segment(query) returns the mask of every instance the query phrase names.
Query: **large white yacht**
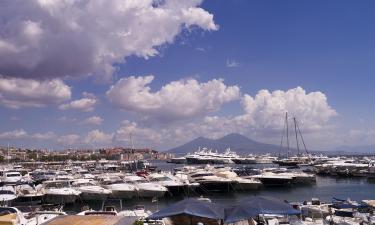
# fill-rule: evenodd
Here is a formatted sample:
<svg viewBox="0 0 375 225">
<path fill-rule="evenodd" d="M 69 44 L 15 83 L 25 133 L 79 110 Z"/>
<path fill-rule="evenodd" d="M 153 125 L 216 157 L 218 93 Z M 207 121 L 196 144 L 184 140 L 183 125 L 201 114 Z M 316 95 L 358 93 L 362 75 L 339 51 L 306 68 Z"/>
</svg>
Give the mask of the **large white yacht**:
<svg viewBox="0 0 375 225">
<path fill-rule="evenodd" d="M 6 184 L 13 185 L 17 183 L 20 183 L 22 180 L 22 175 L 18 172 L 14 172 L 7 171 L 3 172 L 3 174 L 2 183 L 8 185 Z"/>
<path fill-rule="evenodd" d="M 7 204 L 16 199 L 17 197 L 15 189 L 11 186 L 4 186 L 0 187 L 0 202 Z"/>
<path fill-rule="evenodd" d="M 137 187 L 134 185 L 123 181 L 121 178 L 117 177 L 110 177 L 102 180 L 101 183 L 103 187 L 111 191 L 112 192 L 111 196 L 115 198 L 128 199 L 135 197 L 137 194 Z"/>
<path fill-rule="evenodd" d="M 234 190 L 244 191 L 251 190 L 255 190 L 261 187 L 262 183 L 258 179 L 250 178 L 246 179 L 238 176 L 235 172 L 231 171 L 230 168 L 226 167 L 222 167 L 224 168 L 217 168 L 212 170 L 215 174 L 216 175 L 220 177 L 229 179 L 235 182 Z"/>
<path fill-rule="evenodd" d="M 83 179 L 78 179 L 73 182 L 72 186 L 77 190 L 81 192 L 80 196 L 82 200 L 103 200 L 108 198 L 112 193 L 112 191 L 100 186 L 95 182 L 93 180 Z"/>
<path fill-rule="evenodd" d="M 189 173 L 188 175 L 190 182 L 196 183 L 195 182 L 200 184 L 200 188 L 206 191 L 228 191 L 233 190 L 234 186 L 236 182 L 230 179 L 217 176 L 212 172 L 208 170 L 202 169 L 198 169 L 194 171 Z"/>
<path fill-rule="evenodd" d="M 133 175 L 128 175 L 123 179 L 128 183 L 132 184 L 137 187 L 139 197 L 147 198 L 150 197 L 163 197 L 168 190 L 167 188 L 157 183 L 147 181 L 145 178 L 139 176 Z"/>
<path fill-rule="evenodd" d="M 148 178 L 150 182 L 153 182 L 161 185 L 167 188 L 169 192 L 173 194 L 180 193 L 184 193 L 185 184 L 178 178 L 173 176 L 172 174 L 164 173 L 153 173 L 149 175 L 148 175 L 147 179 Z"/>
<path fill-rule="evenodd" d="M 43 200 L 48 203 L 60 204 L 61 203 L 67 203 L 65 204 L 73 203 L 78 199 L 81 193 L 81 192 L 72 188 L 69 181 L 63 180 L 56 180 L 52 181 L 47 181 L 43 183 L 44 193 L 44 195 Z"/>
</svg>

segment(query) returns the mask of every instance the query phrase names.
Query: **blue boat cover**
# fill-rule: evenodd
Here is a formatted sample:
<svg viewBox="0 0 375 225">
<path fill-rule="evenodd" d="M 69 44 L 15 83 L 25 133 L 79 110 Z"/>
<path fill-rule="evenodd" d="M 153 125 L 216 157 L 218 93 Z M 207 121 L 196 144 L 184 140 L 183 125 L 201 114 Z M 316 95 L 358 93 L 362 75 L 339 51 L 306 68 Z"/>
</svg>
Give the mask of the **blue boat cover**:
<svg viewBox="0 0 375 225">
<path fill-rule="evenodd" d="M 159 219 L 172 216 L 183 215 L 183 214 L 188 215 L 206 218 L 215 219 L 224 219 L 225 215 L 224 214 L 224 209 L 222 206 L 209 202 L 191 198 L 186 199 L 171 205 L 153 214 L 148 217 L 150 219 Z"/>
<path fill-rule="evenodd" d="M 260 196 L 254 196 L 240 201 L 238 205 L 234 207 L 225 210 L 226 217 L 225 218 L 225 222 L 230 223 L 254 217 L 258 215 L 265 214 L 293 215 L 297 215 L 301 213 L 299 210 L 294 209 L 291 205 L 280 200 L 272 197 Z"/>
</svg>

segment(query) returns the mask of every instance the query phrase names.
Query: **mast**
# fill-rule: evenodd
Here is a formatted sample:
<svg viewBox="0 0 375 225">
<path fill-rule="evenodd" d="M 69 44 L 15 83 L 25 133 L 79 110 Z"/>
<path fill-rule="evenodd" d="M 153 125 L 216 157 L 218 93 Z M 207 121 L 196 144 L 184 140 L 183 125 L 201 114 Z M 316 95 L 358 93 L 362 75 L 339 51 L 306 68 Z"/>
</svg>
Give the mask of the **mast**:
<svg viewBox="0 0 375 225">
<path fill-rule="evenodd" d="M 286 127 L 286 131 L 287 147 L 287 158 L 289 158 L 290 145 L 289 144 L 289 132 L 288 117 L 288 112 L 286 112 L 285 119 Z"/>
<path fill-rule="evenodd" d="M 297 149 L 297 156 L 300 156 L 300 152 L 299 143 L 297 131 L 297 124 L 295 116 L 293 119 L 294 123 L 295 134 Z"/>
</svg>

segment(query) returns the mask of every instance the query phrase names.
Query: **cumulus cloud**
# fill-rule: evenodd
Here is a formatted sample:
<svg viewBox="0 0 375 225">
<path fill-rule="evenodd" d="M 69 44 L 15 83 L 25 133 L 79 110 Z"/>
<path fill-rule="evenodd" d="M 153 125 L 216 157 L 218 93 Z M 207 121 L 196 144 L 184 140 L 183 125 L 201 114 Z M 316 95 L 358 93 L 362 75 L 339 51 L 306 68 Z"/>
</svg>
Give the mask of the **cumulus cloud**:
<svg viewBox="0 0 375 225">
<path fill-rule="evenodd" d="M 100 125 L 103 121 L 103 119 L 101 117 L 97 116 L 91 116 L 93 117 L 86 118 L 83 122 L 83 124 L 92 125 Z"/>
<path fill-rule="evenodd" d="M 57 122 L 65 123 L 69 123 L 76 122 L 77 120 L 76 118 L 72 118 L 64 116 L 61 117 L 57 119 L 59 121 Z"/>
<path fill-rule="evenodd" d="M 181 1 L 167 0 L 163 1 L 141 0 L 97 0 L 93 1 L 79 0 L 74 1 L 18 0 L 5 0 L 0 2 L 0 30 L 1 34 L 0 41 L 0 74 L 7 76 L 29 78 L 71 77 L 94 74 L 101 75 L 101 79 L 108 79 L 115 70 L 114 64 L 123 62 L 126 57 L 133 55 L 146 58 L 152 57 L 158 54 L 157 46 L 172 43 L 181 30 L 196 27 L 209 31 L 217 30 L 218 26 L 214 22 L 212 14 L 199 7 L 203 0 L 187 0 Z"/>
<path fill-rule="evenodd" d="M 70 134 L 66 135 L 63 135 L 59 137 L 58 136 L 57 143 L 59 143 L 61 145 L 67 146 L 65 145 L 71 146 L 75 146 L 79 144 L 80 140 L 80 135 L 74 134 Z"/>
<path fill-rule="evenodd" d="M 36 133 L 32 134 L 27 132 L 23 129 L 17 129 L 17 130 L 2 132 L 4 133 L 0 133 L 0 139 L 7 140 L 17 140 L 24 139 L 43 140 L 47 140 L 52 139 L 56 137 L 55 133 L 51 132 L 41 133 Z"/>
<path fill-rule="evenodd" d="M 230 68 L 239 67 L 240 65 L 240 63 L 233 59 L 231 60 L 228 59 L 226 62 L 226 66 Z"/>
<path fill-rule="evenodd" d="M 157 126 L 150 127 L 145 124 L 137 124 L 136 122 L 124 121 L 121 126 L 116 132 L 116 141 L 122 141 L 128 143 L 131 133 L 138 142 L 152 146 L 165 147 L 167 148 L 182 144 L 195 138 L 201 136 L 211 138 L 218 138 L 230 133 L 240 133 L 252 138 L 263 141 L 273 143 L 279 143 L 284 123 L 285 112 L 289 112 L 290 117 L 297 117 L 303 133 L 308 133 L 314 142 L 318 142 L 320 133 L 326 136 L 332 135 L 333 127 L 329 125 L 329 120 L 338 113 L 328 105 L 326 96 L 321 92 L 312 92 L 308 93 L 300 87 L 284 91 L 279 90 L 272 92 L 265 90 L 261 90 L 253 97 L 249 95 L 244 95 L 241 101 L 243 109 L 243 113 L 236 116 L 205 116 L 204 118 L 182 123 L 173 124 L 161 127 Z"/>
<path fill-rule="evenodd" d="M 326 95 L 320 91 L 307 93 L 303 88 L 298 87 L 286 91 L 278 90 L 271 92 L 267 90 L 260 90 L 255 97 L 246 94 L 242 99 L 241 103 L 245 112 L 244 115 L 238 116 L 235 120 L 243 121 L 256 128 L 282 129 L 284 124 L 283 117 L 287 111 L 291 117 L 296 117 L 302 124 L 305 129 L 316 130 L 325 126 L 329 119 L 337 114 L 335 110 L 328 104 Z"/>
<path fill-rule="evenodd" d="M 107 134 L 99 130 L 93 130 L 89 132 L 88 132 L 86 136 L 84 137 L 83 141 L 85 144 L 89 144 L 94 146 L 103 145 L 107 145 L 112 143 L 113 138 L 114 134 Z"/>
<path fill-rule="evenodd" d="M 237 86 L 229 86 L 225 85 L 222 79 L 214 79 L 204 83 L 199 83 L 196 79 L 191 79 L 174 81 L 164 86 L 159 90 L 155 92 L 151 92 L 150 84 L 155 77 L 151 75 L 150 76 L 136 77 L 133 76 L 121 79 L 107 91 L 107 97 L 112 104 L 124 110 L 131 111 L 145 115 L 148 119 L 155 119 L 164 122 L 190 118 L 219 110 L 223 104 L 240 98 L 240 88 Z"/>
<path fill-rule="evenodd" d="M 139 126 L 136 122 L 133 122 L 128 120 L 124 120 L 121 125 L 121 126 L 115 133 L 115 134 L 114 138 L 116 142 L 122 142 L 130 146 L 133 144 L 137 147 L 149 147 L 153 145 L 159 145 L 162 140 L 166 140 L 166 134 L 167 130 L 165 129 L 156 129 L 144 127 Z M 133 137 L 133 143 L 131 143 L 130 137 Z"/>
<path fill-rule="evenodd" d="M 62 102 L 71 98 L 71 88 L 58 79 L 40 81 L 28 79 L 14 78 L 0 78 L 0 99 L 1 105 L 9 108 L 18 109 L 24 107 L 41 107 L 52 104 L 57 104 Z"/>
<path fill-rule="evenodd" d="M 79 110 L 85 112 L 93 111 L 94 110 L 94 106 L 98 103 L 98 100 L 95 95 L 85 92 L 83 94 L 83 98 L 76 100 L 72 101 L 69 103 L 63 104 L 59 106 L 59 109 L 64 110 L 72 109 L 77 110 Z"/>
</svg>

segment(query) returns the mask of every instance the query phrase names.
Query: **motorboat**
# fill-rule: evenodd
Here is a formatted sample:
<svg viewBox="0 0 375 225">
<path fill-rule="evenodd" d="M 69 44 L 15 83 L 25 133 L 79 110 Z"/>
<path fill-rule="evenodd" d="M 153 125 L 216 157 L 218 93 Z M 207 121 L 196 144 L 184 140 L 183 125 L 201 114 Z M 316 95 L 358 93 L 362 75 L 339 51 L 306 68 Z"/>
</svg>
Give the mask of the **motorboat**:
<svg viewBox="0 0 375 225">
<path fill-rule="evenodd" d="M 64 204 L 74 203 L 79 197 L 81 193 L 81 191 L 73 189 L 71 186 L 69 181 L 63 180 L 56 180 L 52 181 L 47 181 L 43 183 L 44 194 L 43 201 L 47 203 L 49 203 L 60 204 L 60 203 Z"/>
<path fill-rule="evenodd" d="M 94 200 L 103 200 L 108 198 L 112 193 L 112 191 L 103 187 L 99 186 L 97 183 L 92 180 L 82 179 L 77 179 L 79 180 L 75 180 L 72 184 L 72 187 L 81 192 L 80 198 L 87 201 Z"/>
<path fill-rule="evenodd" d="M 222 191 L 227 192 L 231 190 L 233 190 L 234 187 L 236 182 L 230 179 L 225 178 L 217 176 L 212 172 L 208 170 L 201 169 L 192 172 L 188 174 L 190 182 L 196 183 L 200 183 L 200 188 L 205 191 Z"/>
<path fill-rule="evenodd" d="M 147 179 L 148 178 L 150 182 L 154 182 L 163 186 L 167 188 L 169 192 L 173 194 L 184 193 L 185 188 L 185 184 L 179 179 L 171 174 L 163 173 L 153 173 L 149 175 L 148 175 Z"/>
<path fill-rule="evenodd" d="M 291 185 L 293 181 L 293 177 L 288 175 L 283 174 L 279 174 L 270 172 L 265 172 L 267 173 L 262 173 L 257 175 L 253 175 L 244 177 L 245 178 L 250 178 L 257 179 L 261 181 L 263 185 L 268 187 L 271 186 L 276 187 L 287 186 Z"/>
<path fill-rule="evenodd" d="M 135 197 L 137 194 L 137 187 L 134 185 L 130 183 L 125 182 L 125 181 L 118 177 L 108 177 L 110 178 L 102 179 L 101 182 L 101 186 L 111 191 L 111 196 L 115 198 L 125 199 L 129 199 Z"/>
<path fill-rule="evenodd" d="M 145 178 L 134 175 L 128 175 L 124 177 L 125 182 L 131 184 L 132 184 L 137 188 L 138 194 L 139 197 L 144 198 L 163 197 L 168 190 L 167 188 L 157 183 L 147 181 Z"/>
<path fill-rule="evenodd" d="M 25 184 L 16 186 L 15 187 L 16 194 L 18 195 L 17 203 L 35 204 L 41 204 L 44 194 L 43 190 L 41 189 L 44 187 L 40 184 L 36 186 L 29 184 Z"/>
<path fill-rule="evenodd" d="M 249 178 L 247 179 L 240 177 L 234 172 L 229 169 L 231 168 L 225 168 L 227 167 L 223 168 L 216 169 L 215 175 L 219 176 L 220 177 L 229 179 L 235 182 L 235 184 L 234 189 L 237 190 L 242 191 L 255 190 L 259 189 L 260 186 L 261 188 L 262 183 L 258 180 L 253 178 Z"/>
<path fill-rule="evenodd" d="M 0 188 L 0 201 L 2 204 L 3 205 L 7 205 L 18 197 L 17 196 L 15 189 L 11 186 L 3 186 L 1 187 Z"/>
<path fill-rule="evenodd" d="M 21 183 L 23 179 L 22 180 L 22 176 L 19 172 L 5 171 L 3 174 L 2 183 L 6 185 L 14 185 L 18 183 Z"/>
</svg>

